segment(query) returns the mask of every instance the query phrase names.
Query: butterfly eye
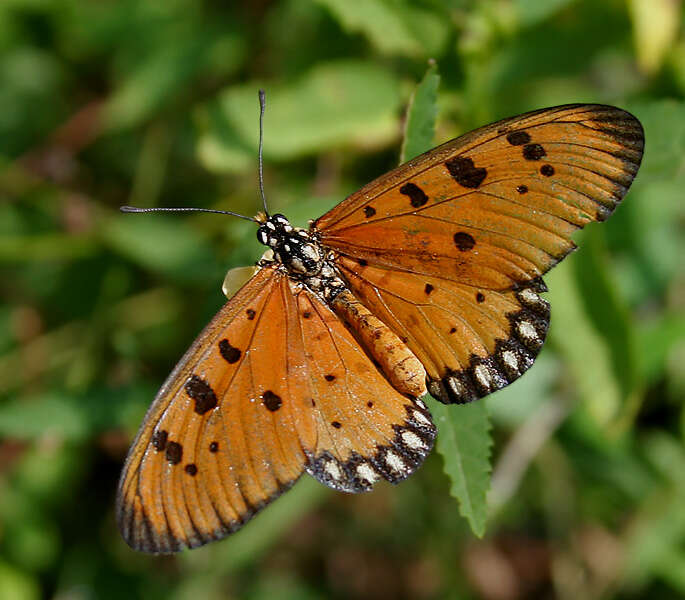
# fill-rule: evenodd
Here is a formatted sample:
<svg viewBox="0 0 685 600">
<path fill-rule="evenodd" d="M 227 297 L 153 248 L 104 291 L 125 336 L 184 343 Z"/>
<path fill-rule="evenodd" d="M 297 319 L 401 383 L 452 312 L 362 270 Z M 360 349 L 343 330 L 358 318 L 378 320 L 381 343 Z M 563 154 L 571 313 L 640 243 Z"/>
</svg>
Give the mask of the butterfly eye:
<svg viewBox="0 0 685 600">
<path fill-rule="evenodd" d="M 273 248 L 278 244 L 279 234 L 276 233 L 276 229 L 273 223 L 268 222 L 263 224 L 257 231 L 257 239 L 259 243 L 264 245 Z"/>
</svg>

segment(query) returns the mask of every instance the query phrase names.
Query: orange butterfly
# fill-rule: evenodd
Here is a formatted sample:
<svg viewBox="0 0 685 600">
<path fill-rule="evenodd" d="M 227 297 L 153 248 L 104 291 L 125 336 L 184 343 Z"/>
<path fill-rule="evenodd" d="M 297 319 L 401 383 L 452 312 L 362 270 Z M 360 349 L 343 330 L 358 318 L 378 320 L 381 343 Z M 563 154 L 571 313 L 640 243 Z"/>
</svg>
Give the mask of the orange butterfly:
<svg viewBox="0 0 685 600">
<path fill-rule="evenodd" d="M 419 399 L 427 391 L 443 403 L 464 403 L 480 398 L 511 383 L 531 366 L 545 339 L 550 316 L 542 275 L 575 248 L 571 234 L 589 222 L 605 220 L 625 195 L 640 165 L 644 144 L 643 129 L 635 117 L 616 107 L 578 104 L 543 109 L 488 125 L 440 146 L 383 175 L 313 222 L 307 230 L 292 227 L 283 215 L 257 214 L 257 238 L 271 250 L 258 263 L 258 271 L 209 323 L 164 383 L 148 412 L 128 456 L 118 489 L 117 518 L 124 538 L 135 550 L 166 553 L 201 545 L 234 532 L 306 472 L 333 489 L 350 492 L 368 491 L 381 478 L 396 484 L 416 471 L 432 448 L 436 432 L 426 405 Z"/>
</svg>

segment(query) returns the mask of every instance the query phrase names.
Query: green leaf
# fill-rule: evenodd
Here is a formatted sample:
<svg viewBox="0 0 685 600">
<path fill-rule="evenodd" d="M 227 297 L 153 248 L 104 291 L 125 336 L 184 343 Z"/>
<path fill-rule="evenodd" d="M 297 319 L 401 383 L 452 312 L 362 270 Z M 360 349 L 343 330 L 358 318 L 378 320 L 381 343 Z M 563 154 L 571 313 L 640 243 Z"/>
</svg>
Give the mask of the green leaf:
<svg viewBox="0 0 685 600">
<path fill-rule="evenodd" d="M 433 147 L 433 143 L 437 113 L 437 93 L 440 80 L 440 76 L 437 70 L 437 66 L 434 62 L 429 67 L 422 81 L 413 93 L 407 112 L 404 137 L 401 153 L 400 163 L 403 163 L 425 152 Z"/>
<path fill-rule="evenodd" d="M 387 54 L 400 54 L 410 56 L 428 55 L 440 52 L 446 41 L 450 24 L 438 14 L 420 8 L 409 3 L 384 0 L 317 0 L 319 4 L 324 5 L 347 32 L 354 33 L 362 33 L 381 52 Z"/>
<path fill-rule="evenodd" d="M 328 149 L 332 146 L 355 144 L 368 147 L 386 144 L 395 136 L 397 129 L 397 111 L 400 99 L 398 82 L 388 70 L 367 62 L 355 61 L 342 61 L 315 67 L 293 83 L 267 86 L 267 106 L 265 120 L 265 155 L 269 161 L 286 160 Z M 200 160 L 209 169 L 219 171 L 238 171 L 253 165 L 256 156 L 258 137 L 258 113 L 257 90 L 264 85 L 253 82 L 229 88 L 197 113 L 198 122 L 202 131 L 197 148 Z"/>
<path fill-rule="evenodd" d="M 490 484 L 489 476 L 491 471 L 490 454 L 492 443 L 490 433 L 491 427 L 485 402 L 480 401 L 458 406 L 447 406 L 427 396 L 428 405 L 439 430 L 436 446 L 444 461 L 444 469 L 451 482 L 450 493 L 459 501 L 460 512 L 468 521 L 473 532 L 480 537 L 484 534 L 487 515 L 486 497 Z"/>
</svg>

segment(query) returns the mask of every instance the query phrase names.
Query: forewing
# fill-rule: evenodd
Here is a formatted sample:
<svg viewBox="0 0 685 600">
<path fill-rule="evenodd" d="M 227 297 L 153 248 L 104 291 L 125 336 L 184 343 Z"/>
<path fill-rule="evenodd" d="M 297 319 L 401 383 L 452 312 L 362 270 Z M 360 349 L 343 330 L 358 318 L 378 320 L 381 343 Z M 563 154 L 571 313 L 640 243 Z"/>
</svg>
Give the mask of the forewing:
<svg viewBox="0 0 685 600">
<path fill-rule="evenodd" d="M 479 288 L 506 290 L 541 276 L 575 247 L 570 234 L 589 222 L 606 219 L 623 198 L 639 167 L 644 144 L 642 126 L 631 114 L 617 108 L 598 105 L 568 105 L 528 113 L 483 127 L 426 153 L 370 183 L 317 220 L 312 227 L 320 233 L 322 243 L 345 256 L 381 267 L 434 276 Z"/>
<path fill-rule="evenodd" d="M 316 442 L 315 424 L 309 411 L 300 412 L 298 381 L 303 375 L 297 372 L 288 373 L 294 358 L 287 353 L 293 345 L 288 320 L 297 318 L 292 301 L 286 305 L 282 292 L 285 276 L 274 268 L 263 268 L 219 312 L 195 342 L 163 385 L 147 414 L 127 459 L 120 483 L 117 502 L 117 516 L 123 537 L 135 549 L 148 552 L 173 552 L 186 547 L 194 547 L 222 537 L 236 530 L 264 506 L 293 484 L 303 471 L 306 458 L 303 447 Z"/>
</svg>

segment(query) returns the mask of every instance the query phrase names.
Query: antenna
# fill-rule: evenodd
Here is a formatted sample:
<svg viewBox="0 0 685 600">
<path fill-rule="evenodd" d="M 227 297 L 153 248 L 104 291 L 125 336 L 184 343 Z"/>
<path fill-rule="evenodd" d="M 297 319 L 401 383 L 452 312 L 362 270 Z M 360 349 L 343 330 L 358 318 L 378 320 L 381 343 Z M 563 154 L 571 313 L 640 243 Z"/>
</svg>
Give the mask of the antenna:
<svg viewBox="0 0 685 600">
<path fill-rule="evenodd" d="M 180 207 L 176 208 L 172 207 L 158 207 L 142 208 L 130 206 L 121 206 L 119 211 L 126 213 L 139 213 L 162 212 L 201 212 L 223 214 L 233 216 L 254 222 L 259 222 L 254 218 L 243 215 L 230 211 L 188 207 Z"/>
<path fill-rule="evenodd" d="M 154 207 L 144 208 L 129 206 L 121 206 L 120 211 L 126 213 L 178 212 L 200 212 L 222 214 L 233 216 L 256 223 L 262 223 L 263 215 L 258 215 L 257 218 L 243 215 L 230 211 L 188 207 Z M 264 191 L 263 174 L 263 121 L 266 103 L 264 90 L 260 89 L 258 93 L 260 106 L 259 129 L 258 170 L 259 188 L 263 203 L 264 212 L 268 218 L 267 202 Z"/>
<path fill-rule="evenodd" d="M 258 169 L 259 187 L 263 203 L 264 212 L 267 216 L 269 215 L 267 207 L 267 203 L 264 191 L 263 172 L 263 121 L 266 103 L 265 98 L 265 91 L 261 88 L 258 93 L 260 106 L 259 129 Z"/>
</svg>

